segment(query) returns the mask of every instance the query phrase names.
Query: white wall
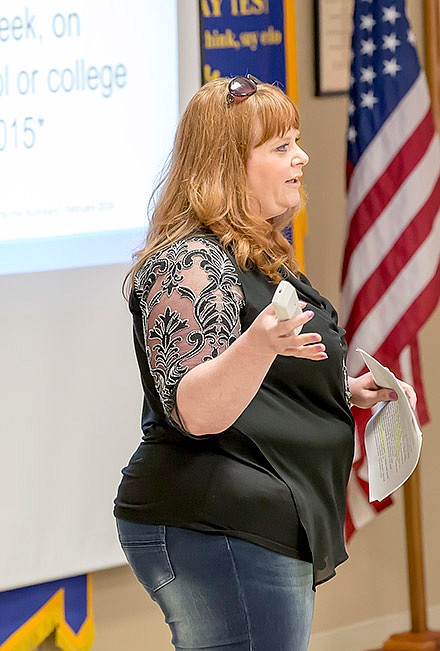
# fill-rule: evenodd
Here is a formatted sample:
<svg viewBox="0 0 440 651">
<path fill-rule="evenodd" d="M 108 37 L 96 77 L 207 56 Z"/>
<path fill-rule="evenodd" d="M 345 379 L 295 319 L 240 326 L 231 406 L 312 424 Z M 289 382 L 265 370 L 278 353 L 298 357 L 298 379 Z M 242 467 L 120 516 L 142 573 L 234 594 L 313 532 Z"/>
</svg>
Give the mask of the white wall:
<svg viewBox="0 0 440 651">
<path fill-rule="evenodd" d="M 409 625 L 409 603 L 406 573 L 406 554 L 402 497 L 399 493 L 395 505 L 358 533 L 349 546 L 350 558 L 339 570 L 336 578 L 318 589 L 311 649 L 315 651 L 363 651 L 381 646 L 390 633 L 405 630 Z M 316 98 L 313 94 L 312 0 L 296 0 L 302 143 L 312 158 L 304 174 L 309 194 L 309 234 L 306 241 L 307 270 L 314 283 L 337 304 L 339 299 L 339 277 L 344 235 L 344 185 L 346 97 Z M 97 635 L 94 651 L 125 649 L 132 651 L 171 651 L 168 631 L 156 606 L 148 600 L 127 566 L 94 573 L 94 606 Z M 438 368 L 440 364 L 438 342 L 440 315 L 438 310 L 421 333 L 421 349 L 432 422 L 424 431 L 424 447 L 421 464 L 423 520 L 427 593 L 428 623 L 434 628 L 440 629 L 440 522 L 437 505 L 439 488 L 438 460 L 440 456 L 440 439 L 438 435 L 440 416 Z M 84 295 L 90 300 L 104 293 L 96 305 L 96 311 L 105 310 L 106 297 L 115 301 L 105 348 L 115 356 L 114 366 L 119 370 L 118 387 L 108 400 L 116 402 L 118 426 L 125 431 L 123 444 L 129 451 L 137 439 L 139 391 L 128 332 L 129 321 L 123 305 L 117 297 L 119 280 L 124 268 L 113 268 L 108 277 L 82 278 Z M 187 59 L 182 75 L 189 90 L 182 93 L 182 105 L 198 86 L 198 50 L 195 0 L 179 0 L 182 30 L 186 23 L 181 46 Z M 411 0 L 408 5 L 419 43 L 423 44 L 422 2 Z M 49 279 L 42 279 L 47 295 L 51 296 Z M 72 276 L 69 271 L 65 277 L 67 287 Z M 90 331 L 83 326 L 80 331 L 84 337 Z M 78 310 L 78 298 L 72 304 Z M 17 408 L 21 408 L 21 400 L 17 399 Z"/>
</svg>

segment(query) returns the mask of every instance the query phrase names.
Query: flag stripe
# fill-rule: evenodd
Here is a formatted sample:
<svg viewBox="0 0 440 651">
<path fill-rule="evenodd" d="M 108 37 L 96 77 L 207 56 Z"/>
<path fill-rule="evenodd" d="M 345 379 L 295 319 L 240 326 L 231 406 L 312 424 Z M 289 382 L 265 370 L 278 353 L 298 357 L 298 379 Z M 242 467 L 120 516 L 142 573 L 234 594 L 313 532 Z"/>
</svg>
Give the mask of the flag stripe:
<svg viewBox="0 0 440 651">
<path fill-rule="evenodd" d="M 386 358 L 398 355 L 404 346 L 408 345 L 409 337 L 407 335 L 413 331 L 417 332 L 424 324 L 438 304 L 438 299 L 440 283 L 440 267 L 438 267 L 435 275 L 419 295 L 415 301 L 412 310 L 408 310 L 402 317 L 377 350 L 375 354 L 379 357 Z"/>
<path fill-rule="evenodd" d="M 394 246 L 381 261 L 374 271 L 368 278 L 358 293 L 354 301 L 349 319 L 345 325 L 347 335 L 350 339 L 376 303 L 380 295 L 384 293 L 384 288 L 388 287 L 408 262 L 411 257 L 431 231 L 440 200 L 440 177 L 431 195 L 425 204 L 396 242 Z"/>
<path fill-rule="evenodd" d="M 431 195 L 438 179 L 438 162 L 440 158 L 440 144 L 436 134 L 432 139 L 426 154 L 411 174 L 401 186 L 398 191 L 358 245 L 352 256 L 343 288 L 343 299 L 342 306 L 344 315 L 348 315 L 352 309 L 353 302 L 359 291 L 376 267 L 378 260 L 382 259 L 393 246 L 403 230 L 423 206 L 426 200 L 426 194 Z"/>
<path fill-rule="evenodd" d="M 416 410 L 420 424 L 423 425 L 430 421 L 427 403 L 426 402 L 421 370 L 420 355 L 416 339 L 415 341 L 410 347 L 410 359 L 409 363 L 411 367 L 411 371 L 413 379 L 413 385 L 416 391 L 418 397 Z"/>
<path fill-rule="evenodd" d="M 354 347 L 349 350 L 347 362 L 350 366 L 350 375 L 356 375 L 362 371 L 362 361 L 358 361 L 359 355 L 354 351 L 357 345 L 372 351 L 372 354 L 382 360 L 384 364 L 391 364 L 401 350 L 414 337 L 418 330 L 422 327 L 433 311 L 437 307 L 440 281 L 440 271 L 438 266 L 431 280 L 421 289 L 416 299 L 412 302 L 411 309 L 403 312 L 399 318 L 394 320 L 394 327 L 385 329 L 385 337 L 378 321 L 378 327 L 368 319 L 369 324 L 379 332 L 374 332 L 374 336 L 369 338 L 364 329 L 358 331 L 352 341 Z M 392 309 L 393 304 L 396 300 L 395 296 L 388 301 L 391 307 L 382 306 L 380 310 L 374 309 L 377 318 L 377 311 L 384 316 L 387 309 Z M 394 293 L 398 296 L 398 290 Z"/>
<path fill-rule="evenodd" d="M 352 533 L 369 522 L 375 514 L 385 509 L 392 501 L 388 498 L 380 502 L 374 502 L 370 504 L 368 501 L 368 485 L 362 484 L 354 473 L 351 474 L 347 490 L 347 500 L 349 512 L 349 527 L 346 528 L 346 538 L 349 538 Z"/>
<path fill-rule="evenodd" d="M 349 223 L 360 204 L 378 179 L 384 172 L 400 148 L 403 142 L 406 141 L 430 108 L 430 97 L 425 75 L 421 73 L 415 83 L 401 102 L 397 111 L 392 114 L 384 124 L 380 132 L 365 151 L 355 168 L 349 179 L 349 190 L 348 197 L 349 209 L 347 217 Z"/>
<path fill-rule="evenodd" d="M 432 115 L 429 110 L 420 124 L 394 158 L 389 167 L 378 180 L 359 206 L 350 223 L 348 236 L 345 251 L 342 272 L 342 282 L 345 281 L 348 266 L 353 252 L 361 240 L 388 204 L 403 182 L 410 174 L 415 164 L 419 163 L 434 134 L 434 127 Z"/>
</svg>

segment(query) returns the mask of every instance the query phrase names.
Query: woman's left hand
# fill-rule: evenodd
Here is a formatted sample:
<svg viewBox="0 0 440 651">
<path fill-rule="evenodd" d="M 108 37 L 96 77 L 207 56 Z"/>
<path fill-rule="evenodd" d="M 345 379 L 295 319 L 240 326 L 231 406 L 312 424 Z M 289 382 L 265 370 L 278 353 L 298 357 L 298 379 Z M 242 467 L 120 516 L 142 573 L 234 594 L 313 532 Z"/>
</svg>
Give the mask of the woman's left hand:
<svg viewBox="0 0 440 651">
<path fill-rule="evenodd" d="M 357 378 L 349 377 L 349 386 L 351 394 L 351 401 L 353 405 L 364 409 L 371 408 L 379 402 L 386 401 L 392 401 L 397 400 L 397 393 L 391 389 L 379 387 L 375 382 L 371 373 L 371 371 Z M 415 410 L 417 399 L 416 393 L 411 385 L 399 380 L 400 386 L 407 396 L 409 400 L 411 408 Z"/>
</svg>

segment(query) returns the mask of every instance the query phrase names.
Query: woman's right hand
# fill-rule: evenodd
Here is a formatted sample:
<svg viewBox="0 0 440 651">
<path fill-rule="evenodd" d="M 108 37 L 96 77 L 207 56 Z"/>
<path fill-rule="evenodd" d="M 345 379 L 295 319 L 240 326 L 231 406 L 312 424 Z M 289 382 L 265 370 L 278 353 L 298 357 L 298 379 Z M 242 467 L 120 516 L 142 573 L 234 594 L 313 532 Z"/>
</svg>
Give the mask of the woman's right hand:
<svg viewBox="0 0 440 651">
<path fill-rule="evenodd" d="M 317 333 L 309 332 L 296 335 L 294 331 L 297 327 L 306 323 L 313 318 L 314 312 L 309 309 L 300 315 L 285 321 L 278 321 L 272 305 L 268 305 L 257 317 L 247 331 L 250 343 L 256 347 L 256 354 L 280 355 L 290 356 L 318 361 L 329 358 L 325 352 L 325 346 L 321 341 L 321 336 Z M 302 302 L 300 306 L 304 309 L 306 304 Z"/>
</svg>

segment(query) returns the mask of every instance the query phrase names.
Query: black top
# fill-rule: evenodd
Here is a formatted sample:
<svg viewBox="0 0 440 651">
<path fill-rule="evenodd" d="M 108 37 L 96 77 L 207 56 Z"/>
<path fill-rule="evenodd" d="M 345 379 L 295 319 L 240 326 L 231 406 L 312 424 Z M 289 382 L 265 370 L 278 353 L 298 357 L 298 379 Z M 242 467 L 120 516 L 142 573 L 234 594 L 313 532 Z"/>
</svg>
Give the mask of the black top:
<svg viewBox="0 0 440 651">
<path fill-rule="evenodd" d="M 271 301 L 276 286 L 256 268 L 242 272 L 213 237 L 196 236 L 173 244 L 148 259 L 136 276 L 130 303 L 134 326 L 134 342 L 145 397 L 142 418 L 143 439 L 124 472 L 115 503 L 115 515 L 120 518 L 144 523 L 172 525 L 210 533 L 221 533 L 241 538 L 281 553 L 314 562 L 314 585 L 333 577 L 336 566 L 347 558 L 344 544 L 345 492 L 353 456 L 353 421 L 348 403 L 348 390 L 345 364 L 346 344 L 333 306 L 313 288 L 304 276 L 285 275 L 316 315 L 302 329 L 321 333 L 329 359 L 318 362 L 291 357 L 277 356 L 255 397 L 231 428 L 220 434 L 194 437 L 184 430 L 175 408 L 175 395 L 179 381 L 190 368 L 219 354 L 250 326 L 259 312 Z"/>
</svg>

